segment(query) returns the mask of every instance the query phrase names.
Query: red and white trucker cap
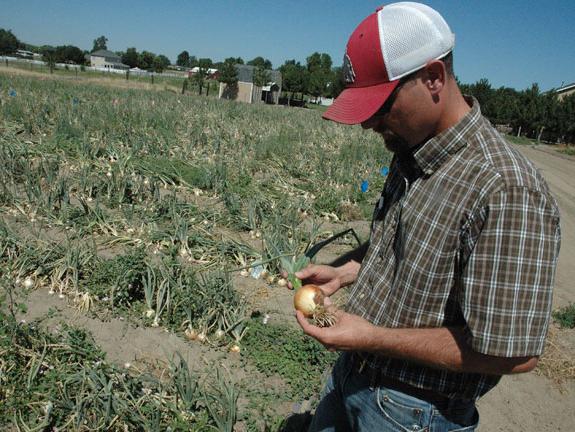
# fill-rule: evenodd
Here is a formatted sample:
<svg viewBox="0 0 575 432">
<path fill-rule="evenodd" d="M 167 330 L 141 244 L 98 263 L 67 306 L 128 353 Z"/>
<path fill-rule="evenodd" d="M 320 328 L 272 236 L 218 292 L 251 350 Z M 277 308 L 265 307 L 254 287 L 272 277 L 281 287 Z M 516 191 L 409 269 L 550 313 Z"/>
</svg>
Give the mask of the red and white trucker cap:
<svg viewBox="0 0 575 432">
<path fill-rule="evenodd" d="M 383 6 L 369 16 L 354 30 L 347 44 L 343 65 L 343 77 L 347 87 L 336 99 L 331 107 L 323 114 L 323 118 L 346 124 L 357 124 L 367 120 L 376 113 L 397 86 L 401 78 L 425 66 L 430 60 L 441 59 L 453 50 L 455 38 L 448 25 L 439 13 L 428 6 L 413 2 L 400 2 Z"/>
</svg>

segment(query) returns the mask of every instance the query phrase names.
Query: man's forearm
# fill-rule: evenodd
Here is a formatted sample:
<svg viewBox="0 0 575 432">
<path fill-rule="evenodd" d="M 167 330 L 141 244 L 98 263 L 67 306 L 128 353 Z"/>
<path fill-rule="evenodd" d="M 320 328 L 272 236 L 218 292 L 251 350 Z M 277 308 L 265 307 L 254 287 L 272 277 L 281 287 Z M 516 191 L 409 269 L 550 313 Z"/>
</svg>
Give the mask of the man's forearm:
<svg viewBox="0 0 575 432">
<path fill-rule="evenodd" d="M 517 357 L 509 358 L 486 355 L 472 350 L 464 339 L 463 329 L 457 328 L 405 329 L 393 329 L 376 327 L 374 334 L 372 351 L 391 357 L 415 362 L 439 369 L 446 369 L 457 372 L 481 373 L 485 374 L 500 375 L 528 372 L 536 366 L 539 357 Z"/>
</svg>

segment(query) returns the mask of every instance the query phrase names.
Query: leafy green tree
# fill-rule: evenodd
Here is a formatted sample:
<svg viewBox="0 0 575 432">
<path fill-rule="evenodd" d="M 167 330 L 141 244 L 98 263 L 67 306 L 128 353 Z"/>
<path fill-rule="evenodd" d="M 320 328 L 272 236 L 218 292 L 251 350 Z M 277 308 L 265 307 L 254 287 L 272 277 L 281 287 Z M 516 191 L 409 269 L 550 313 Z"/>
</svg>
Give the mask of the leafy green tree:
<svg viewBox="0 0 575 432">
<path fill-rule="evenodd" d="M 135 47 L 132 47 L 127 49 L 125 53 L 121 56 L 121 62 L 133 68 L 138 67 L 139 61 L 139 55 Z"/>
<path fill-rule="evenodd" d="M 541 125 L 543 118 L 542 106 L 538 84 L 533 84 L 531 88 L 527 89 L 520 93 L 520 105 L 518 122 L 521 129 L 522 133 L 528 137 L 535 138 L 536 136 L 537 130 Z"/>
<path fill-rule="evenodd" d="M 189 63 L 189 67 L 192 68 L 198 66 L 199 63 L 197 57 L 195 56 L 190 56 Z"/>
<path fill-rule="evenodd" d="M 265 86 L 268 82 L 269 83 L 271 79 L 271 75 L 269 71 L 263 68 L 264 67 L 257 66 L 254 71 L 253 80 L 254 85 L 261 87 Z"/>
<path fill-rule="evenodd" d="M 326 86 L 326 92 L 325 96 L 327 97 L 336 98 L 345 88 L 345 82 L 343 78 L 343 73 L 341 67 L 336 67 L 331 70 L 330 74 L 330 78 Z"/>
<path fill-rule="evenodd" d="M 4 55 L 11 54 L 15 52 L 19 49 L 21 44 L 17 37 L 13 34 L 11 30 L 0 29 L 0 55 Z"/>
<path fill-rule="evenodd" d="M 148 70 L 152 70 L 154 66 L 155 54 L 147 51 L 142 51 L 139 56 L 138 67 L 142 69 Z"/>
<path fill-rule="evenodd" d="M 557 137 L 560 142 L 575 143 L 575 94 L 571 94 L 563 98 L 558 104 L 557 127 Z"/>
<path fill-rule="evenodd" d="M 238 75 L 237 70 L 235 66 L 236 62 L 236 58 L 227 58 L 220 67 L 219 70 L 220 74 L 218 80 L 222 83 L 227 84 L 222 95 L 226 99 L 233 99 L 237 95 L 237 91 Z"/>
<path fill-rule="evenodd" d="M 50 46 L 42 46 L 41 49 L 42 59 L 46 64 L 49 67 L 50 73 L 53 73 L 56 63 L 56 50 L 54 47 Z"/>
<path fill-rule="evenodd" d="M 290 94 L 288 100 L 289 105 L 295 93 L 302 93 L 306 92 L 309 75 L 307 68 L 294 60 L 288 60 L 280 67 L 280 71 L 282 74 L 283 89 Z"/>
<path fill-rule="evenodd" d="M 198 87 L 198 94 L 201 95 L 203 88 L 206 83 L 209 68 L 211 68 L 213 63 L 210 58 L 203 58 L 198 60 L 198 70 L 193 74 L 191 79 L 194 84 Z M 209 93 L 209 86 L 208 91 Z"/>
<path fill-rule="evenodd" d="M 107 45 L 108 39 L 104 36 L 103 35 L 93 40 L 93 48 L 91 52 L 94 52 L 100 50 L 107 50 Z"/>
<path fill-rule="evenodd" d="M 272 65 L 271 61 L 260 56 L 257 57 L 247 62 L 247 66 L 248 65 L 259 67 L 265 69 L 272 69 Z"/>
<path fill-rule="evenodd" d="M 481 106 L 486 106 L 488 101 L 491 97 L 492 89 L 491 85 L 487 79 L 483 78 L 476 83 L 471 85 L 469 90 L 470 94 L 474 96 L 478 101 Z"/>
<path fill-rule="evenodd" d="M 169 59 L 164 55 L 159 55 L 154 58 L 153 64 L 153 68 L 154 72 L 160 73 L 164 71 L 171 63 Z"/>
<path fill-rule="evenodd" d="M 64 63 L 85 64 L 85 59 L 84 52 L 79 48 L 75 46 L 69 45 L 64 46 L 59 46 L 54 49 L 54 58 L 57 63 Z"/>
<path fill-rule="evenodd" d="M 309 94 L 317 98 L 321 96 L 328 96 L 328 83 L 330 83 L 332 78 L 332 61 L 329 54 L 315 52 L 306 59 L 309 76 L 307 91 Z"/>
<path fill-rule="evenodd" d="M 506 124 L 511 126 L 515 129 L 518 125 L 517 122 L 519 110 L 519 94 L 515 89 L 504 87 L 502 87 L 492 92 L 486 103 L 486 105 L 481 107 L 483 114 L 487 116 L 493 124 Z"/>
<path fill-rule="evenodd" d="M 211 58 L 200 58 L 198 61 L 198 66 L 203 68 L 208 69 L 213 67 L 213 62 Z"/>
<path fill-rule="evenodd" d="M 190 56 L 188 52 L 189 51 L 183 50 L 177 57 L 176 63 L 178 66 L 185 67 L 189 67 L 190 65 Z"/>
</svg>

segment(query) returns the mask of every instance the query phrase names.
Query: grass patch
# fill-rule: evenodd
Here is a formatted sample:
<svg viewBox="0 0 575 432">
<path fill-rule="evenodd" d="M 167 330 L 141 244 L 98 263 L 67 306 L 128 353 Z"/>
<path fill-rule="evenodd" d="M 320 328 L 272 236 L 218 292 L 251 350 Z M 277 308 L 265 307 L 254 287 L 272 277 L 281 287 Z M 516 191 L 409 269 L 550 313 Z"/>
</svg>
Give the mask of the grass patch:
<svg viewBox="0 0 575 432">
<path fill-rule="evenodd" d="M 309 103 L 307 105 L 306 103 L 306 108 L 316 111 L 322 114 L 330 107 L 328 106 L 323 105 L 319 104 Z"/>
<path fill-rule="evenodd" d="M 510 135 L 506 135 L 505 137 L 507 141 L 513 144 L 526 145 L 530 145 L 537 144 L 539 143 L 535 140 L 531 139 L 521 136 L 517 137 L 517 136 Z"/>
<path fill-rule="evenodd" d="M 554 319 L 559 325 L 562 328 L 567 328 L 571 329 L 575 328 L 575 304 L 569 304 L 569 305 L 555 311 L 554 311 L 552 315 Z"/>
<path fill-rule="evenodd" d="M 575 156 L 575 146 L 568 146 L 564 149 L 560 150 L 561 153 L 571 156 Z"/>
</svg>

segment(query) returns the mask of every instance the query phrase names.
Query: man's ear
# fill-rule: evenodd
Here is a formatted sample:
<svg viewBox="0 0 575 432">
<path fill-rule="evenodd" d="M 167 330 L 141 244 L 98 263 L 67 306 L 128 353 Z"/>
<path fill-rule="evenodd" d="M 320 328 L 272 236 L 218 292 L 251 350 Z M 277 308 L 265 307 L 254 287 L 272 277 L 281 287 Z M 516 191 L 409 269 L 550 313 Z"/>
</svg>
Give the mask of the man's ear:
<svg viewBox="0 0 575 432">
<path fill-rule="evenodd" d="M 444 87 L 446 83 L 447 74 L 445 66 L 443 62 L 439 60 L 432 60 L 426 64 L 425 69 L 424 83 L 432 96 L 438 95 Z"/>
</svg>

